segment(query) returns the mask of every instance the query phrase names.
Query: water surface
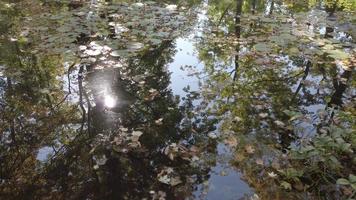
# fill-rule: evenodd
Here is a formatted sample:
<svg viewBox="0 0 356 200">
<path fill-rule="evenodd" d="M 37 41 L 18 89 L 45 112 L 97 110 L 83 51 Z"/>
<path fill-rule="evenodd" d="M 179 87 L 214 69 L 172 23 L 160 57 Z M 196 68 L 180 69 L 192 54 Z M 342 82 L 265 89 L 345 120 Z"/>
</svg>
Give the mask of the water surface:
<svg viewBox="0 0 356 200">
<path fill-rule="evenodd" d="M 0 1 L 0 199 L 252 199 L 331 199 L 341 194 L 337 188 L 319 188 L 319 196 L 313 193 L 307 180 L 290 180 L 291 189 L 284 188 L 282 178 L 284 168 L 292 168 L 287 154 L 292 149 L 301 147 L 323 131 L 323 127 L 332 121 L 336 112 L 354 107 L 355 83 L 352 76 L 355 59 L 355 2 L 341 1 L 331 5 L 328 1 L 277 1 L 273 0 L 203 1 L 46 1 Z"/>
</svg>

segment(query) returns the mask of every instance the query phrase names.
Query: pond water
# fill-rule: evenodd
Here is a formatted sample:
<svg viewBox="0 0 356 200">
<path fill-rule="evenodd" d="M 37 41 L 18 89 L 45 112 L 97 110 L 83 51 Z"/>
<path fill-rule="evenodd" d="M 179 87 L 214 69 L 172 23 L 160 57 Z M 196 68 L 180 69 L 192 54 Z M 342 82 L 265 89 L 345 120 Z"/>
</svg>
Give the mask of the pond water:
<svg viewBox="0 0 356 200">
<path fill-rule="evenodd" d="M 351 199 L 355 197 L 356 151 L 355 124 L 355 81 L 352 76 L 355 64 L 356 2 L 352 0 L 201 0 L 123 1 L 81 0 L 59 1 L 22 0 L 12 1 L 0 0 L 0 199 L 213 199 Z"/>
</svg>

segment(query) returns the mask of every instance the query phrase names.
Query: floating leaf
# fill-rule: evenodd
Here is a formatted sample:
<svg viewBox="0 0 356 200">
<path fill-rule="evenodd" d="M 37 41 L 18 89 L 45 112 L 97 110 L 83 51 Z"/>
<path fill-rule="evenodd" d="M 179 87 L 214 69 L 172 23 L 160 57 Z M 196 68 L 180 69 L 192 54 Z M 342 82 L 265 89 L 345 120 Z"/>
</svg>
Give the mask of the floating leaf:
<svg viewBox="0 0 356 200">
<path fill-rule="evenodd" d="M 208 137 L 212 139 L 216 139 L 218 136 L 217 137 L 216 133 L 212 132 L 209 132 L 208 135 Z"/>
<path fill-rule="evenodd" d="M 327 52 L 329 56 L 335 59 L 344 60 L 342 59 L 347 59 L 351 56 L 350 55 L 341 50 L 337 49 L 338 50 L 328 50 Z"/>
<path fill-rule="evenodd" d="M 277 120 L 274 121 L 274 122 L 277 126 L 282 127 L 286 126 L 284 125 L 286 124 L 281 121 Z"/>
<path fill-rule="evenodd" d="M 167 5 L 166 8 L 167 9 L 171 11 L 173 11 L 177 9 L 177 5 Z"/>
<path fill-rule="evenodd" d="M 173 168 L 169 167 L 168 167 L 164 169 L 157 175 L 158 181 L 160 181 L 162 183 L 173 186 L 175 186 L 181 183 L 182 183 L 180 177 L 175 175 Z"/>
<path fill-rule="evenodd" d="M 131 42 L 133 43 L 129 43 L 127 46 L 127 48 L 130 50 L 134 50 L 132 51 L 138 50 L 144 47 L 144 44 L 137 42 Z"/>
<path fill-rule="evenodd" d="M 97 56 L 101 54 L 101 51 L 99 50 L 86 50 L 85 49 L 84 54 L 86 54 L 90 56 Z"/>
<path fill-rule="evenodd" d="M 161 183 L 168 184 L 170 183 L 170 179 L 167 174 L 166 175 L 160 176 L 159 175 L 158 179 Z"/>
<path fill-rule="evenodd" d="M 291 47 L 293 48 L 288 49 L 288 54 L 293 56 L 294 55 L 299 55 L 300 53 L 299 49 L 295 47 Z"/>
<path fill-rule="evenodd" d="M 268 117 L 268 113 L 261 113 L 258 115 L 262 118 L 264 118 Z"/>
<path fill-rule="evenodd" d="M 270 51 L 270 49 L 267 44 L 263 43 L 259 43 L 255 45 L 254 48 L 256 51 L 262 52 L 266 52 Z"/>
<path fill-rule="evenodd" d="M 272 172 L 268 172 L 268 176 L 272 178 L 274 178 L 278 176 L 276 173 Z"/>
<path fill-rule="evenodd" d="M 225 139 L 224 143 L 225 141 L 225 145 L 226 144 L 232 148 L 237 147 L 238 143 L 238 139 L 237 141 L 236 137 L 232 136 L 228 137 L 230 138 Z"/>
<path fill-rule="evenodd" d="M 282 187 L 287 190 L 291 190 L 292 188 L 291 184 L 285 181 L 282 181 L 281 184 Z"/>
<path fill-rule="evenodd" d="M 118 51 L 112 51 L 110 54 L 110 56 L 116 57 L 120 57 L 120 52 Z"/>
<path fill-rule="evenodd" d="M 177 177 L 172 177 L 170 180 L 169 184 L 172 186 L 175 186 L 183 182 L 181 181 L 180 177 L 176 176 Z"/>
<path fill-rule="evenodd" d="M 341 178 L 337 180 L 337 184 L 342 185 L 349 185 L 350 184 L 349 180 L 342 178 Z"/>
<path fill-rule="evenodd" d="M 263 159 L 259 158 L 257 159 L 256 160 L 256 164 L 261 165 L 262 165 L 263 167 L 264 163 Z"/>
<path fill-rule="evenodd" d="M 350 174 L 349 177 L 350 182 L 352 183 L 356 183 L 356 176 L 352 174 Z"/>
<path fill-rule="evenodd" d="M 245 149 L 248 154 L 253 154 L 255 151 L 254 147 L 251 145 L 247 145 L 246 144 Z"/>
<path fill-rule="evenodd" d="M 142 134 L 144 134 L 140 131 L 134 131 L 133 130 L 131 139 L 133 142 L 137 142 Z"/>
</svg>

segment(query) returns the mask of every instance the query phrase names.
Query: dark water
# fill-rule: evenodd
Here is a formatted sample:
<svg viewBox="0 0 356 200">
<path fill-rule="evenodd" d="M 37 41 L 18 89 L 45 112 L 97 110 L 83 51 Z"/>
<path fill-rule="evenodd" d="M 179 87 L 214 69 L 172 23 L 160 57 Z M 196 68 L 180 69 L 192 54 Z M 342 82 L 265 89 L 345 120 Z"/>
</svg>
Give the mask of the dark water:
<svg viewBox="0 0 356 200">
<path fill-rule="evenodd" d="M 355 96 L 355 82 L 352 76 L 355 59 L 355 2 L 344 1 L 331 4 L 327 1 L 276 1 L 272 0 L 214 1 L 163 1 L 135 3 L 134 1 L 93 2 L 77 1 L 28 1 L 1 1 L 0 8 L 0 191 L 0 199 L 256 199 L 317 199 L 312 193 L 298 190 L 285 191 L 276 182 L 278 170 L 288 161 L 285 157 L 290 148 L 297 147 L 313 138 L 323 124 L 331 120 L 336 111 L 345 107 L 353 107 Z"/>
</svg>

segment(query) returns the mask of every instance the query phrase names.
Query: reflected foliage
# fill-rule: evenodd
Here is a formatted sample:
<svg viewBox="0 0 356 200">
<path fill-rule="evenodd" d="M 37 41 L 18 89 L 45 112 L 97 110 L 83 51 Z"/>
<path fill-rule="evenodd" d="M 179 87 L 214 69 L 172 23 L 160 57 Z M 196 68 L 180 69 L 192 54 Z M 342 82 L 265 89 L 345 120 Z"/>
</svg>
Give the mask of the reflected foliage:
<svg viewBox="0 0 356 200">
<path fill-rule="evenodd" d="M 210 145 L 207 138 L 196 133 L 214 129 L 207 119 L 195 117 L 189 117 L 192 104 L 188 98 L 186 103 L 180 103 L 169 88 L 170 75 L 166 68 L 176 51 L 174 40 L 180 33 L 174 30 L 183 30 L 189 25 L 188 20 L 183 16 L 174 17 L 177 7 L 151 3 L 149 4 L 111 4 L 106 7 L 99 4 L 88 7 L 82 5 L 77 7 L 70 4 L 56 5 L 49 4 L 40 9 L 47 10 L 44 18 L 38 18 L 34 27 L 25 26 L 28 31 L 26 35 L 11 35 L 11 31 L 20 31 L 14 25 L 2 39 L 1 88 L 1 198 L 12 199 L 137 199 L 145 198 L 160 199 L 182 198 L 192 196 L 198 184 L 208 178 L 209 165 L 205 165 L 199 155 Z M 150 34 L 150 27 L 136 24 L 145 22 L 132 16 L 144 7 L 158 11 L 150 14 L 159 17 L 154 23 Z M 111 8 L 127 10 L 124 27 L 116 27 L 116 19 L 123 19 L 119 16 L 113 16 Z M 8 4 L 9 13 L 8 17 L 21 18 L 19 9 L 22 4 Z M 99 9 L 94 21 L 86 22 L 84 16 L 90 8 Z M 21 24 L 32 23 L 33 19 L 27 19 L 17 22 Z M 50 33 L 44 39 L 41 35 L 42 31 Z M 117 44 L 126 46 L 124 50 L 117 49 Z M 122 30 L 131 31 L 125 36 L 121 34 Z M 108 56 L 104 60 L 98 56 Z M 127 19 L 137 20 L 128 23 Z M 129 42 L 126 36 L 135 41 Z M 162 18 L 168 23 L 163 25 Z M 76 29 L 84 30 L 76 33 Z M 184 18 L 181 23 L 178 18 Z M 143 18 L 150 19 L 149 15 Z"/>
<path fill-rule="evenodd" d="M 307 197 L 319 199 L 332 199 L 342 194 L 346 198 L 354 195 L 350 180 L 347 183 L 348 187 L 337 188 L 337 178 L 350 177 L 355 173 L 353 157 L 355 148 L 353 136 L 354 111 L 352 74 L 354 59 L 354 24 L 350 24 L 347 29 L 338 30 L 334 28 L 346 18 L 355 16 L 341 10 L 348 10 L 355 5 L 351 2 L 335 1 L 332 9 L 329 1 L 310 2 L 310 7 L 305 7 L 305 1 L 259 1 L 209 1 L 207 18 L 202 36 L 196 39 L 196 46 L 200 57 L 206 68 L 198 75 L 203 83 L 202 91 L 206 112 L 219 119 L 219 130 L 222 140 L 235 151 L 236 158 L 231 162 L 243 172 L 248 182 L 255 188 L 262 199 L 301 199 Z M 349 8 L 341 4 L 348 4 Z"/>
</svg>

